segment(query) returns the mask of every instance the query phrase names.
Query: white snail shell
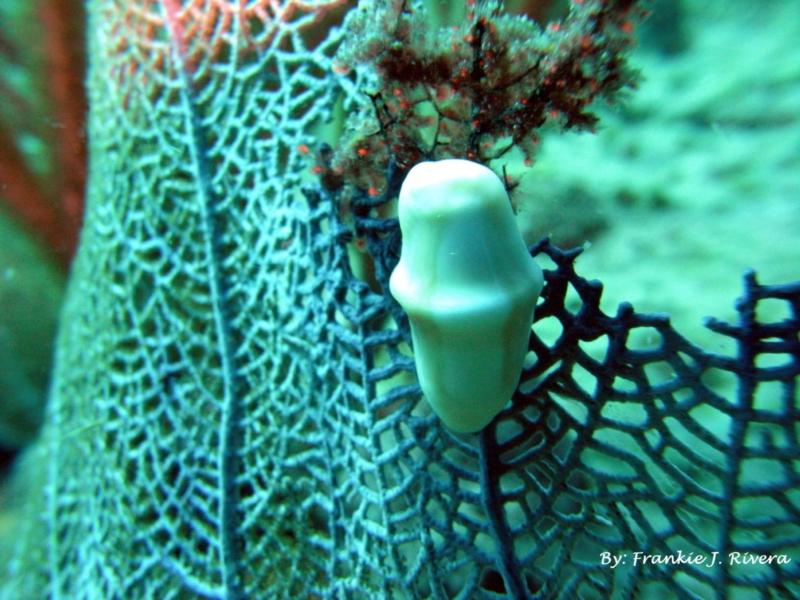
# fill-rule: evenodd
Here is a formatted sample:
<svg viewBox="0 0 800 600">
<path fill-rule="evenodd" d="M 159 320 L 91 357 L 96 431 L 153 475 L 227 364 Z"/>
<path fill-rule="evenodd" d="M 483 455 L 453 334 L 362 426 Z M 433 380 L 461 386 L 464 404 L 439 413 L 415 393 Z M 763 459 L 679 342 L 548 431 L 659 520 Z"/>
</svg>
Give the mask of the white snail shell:
<svg viewBox="0 0 800 600">
<path fill-rule="evenodd" d="M 515 221 L 503 183 L 489 168 L 470 161 L 453 159 L 418 164 L 411 169 L 402 186 L 399 198 L 399 218 L 403 241 L 401 258 L 390 279 L 390 291 L 409 316 L 417 374 L 423 393 L 445 425 L 456 432 L 475 432 L 486 426 L 510 399 L 518 382 L 527 349 L 535 305 L 543 284 L 542 271 L 528 253 Z"/>
</svg>

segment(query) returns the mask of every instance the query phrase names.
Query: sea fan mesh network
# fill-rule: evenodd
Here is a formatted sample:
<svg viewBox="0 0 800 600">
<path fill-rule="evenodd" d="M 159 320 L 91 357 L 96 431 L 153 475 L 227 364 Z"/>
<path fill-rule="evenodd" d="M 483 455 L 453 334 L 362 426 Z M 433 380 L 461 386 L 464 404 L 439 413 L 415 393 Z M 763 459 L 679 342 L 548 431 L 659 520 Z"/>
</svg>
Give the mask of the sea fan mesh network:
<svg viewBox="0 0 800 600">
<path fill-rule="evenodd" d="M 709 328 L 736 341 L 732 357 L 701 350 L 676 332 L 665 315 L 641 315 L 624 303 L 612 317 L 599 310 L 602 285 L 576 275 L 573 263 L 580 250 L 561 251 L 544 239 L 530 251 L 551 264 L 531 335 L 529 361 L 511 403 L 490 426 L 472 437 L 450 434 L 434 420 L 412 417 L 418 390 L 398 387 L 363 402 L 365 406 L 393 407 L 378 428 L 392 430 L 386 463 L 378 465 L 390 487 L 382 493 L 394 499 L 393 487 L 407 498 L 398 508 L 401 519 L 387 518 L 400 544 L 406 582 L 421 597 L 491 597 L 494 592 L 520 597 L 598 598 L 619 597 L 707 598 L 766 593 L 797 596 L 800 579 L 796 563 L 799 552 L 797 386 L 800 364 L 800 285 L 763 286 L 748 272 L 743 297 L 737 302 L 738 324 L 708 320 Z M 351 276 L 344 289 L 356 289 L 391 315 L 397 329 L 389 340 L 385 325 L 354 340 L 353 357 L 363 355 L 357 348 L 388 345 L 386 365 L 368 362 L 359 382 L 365 389 L 399 370 L 414 367 L 391 347 L 409 341 L 408 322 L 388 295 L 376 297 Z M 388 289 L 388 276 L 397 260 L 399 236 L 395 220 L 361 219 L 358 225 L 368 236 L 382 290 Z M 784 303 L 786 320 L 760 324 L 756 315 L 765 303 Z M 644 564 L 643 555 L 680 556 L 705 558 L 702 564 Z M 786 556 L 770 565 L 740 564 L 743 555 Z M 626 559 L 616 570 L 601 562 L 603 552 Z M 431 582 L 422 576 L 432 563 L 442 565 Z"/>
<path fill-rule="evenodd" d="M 328 70 L 340 31 L 310 50 L 302 28 L 333 2 L 250 2 L 246 12 L 223 0 L 172 2 L 92 1 L 91 178 L 86 223 L 64 313 L 51 401 L 43 437 L 20 465 L 20 519 L 0 589 L 3 598 L 336 598 L 657 597 L 796 596 L 800 591 L 797 380 L 800 370 L 800 285 L 762 286 L 748 275 L 736 325 L 711 321 L 712 328 L 737 343 L 732 357 L 701 350 L 676 333 L 665 317 L 640 315 L 624 304 L 613 317 L 599 310 L 601 284 L 584 280 L 572 269 L 576 251 L 562 252 L 544 240 L 531 251 L 549 265 L 519 389 L 506 409 L 480 435 L 451 435 L 429 411 L 416 383 L 406 318 L 385 289 L 400 243 L 396 220 L 369 219 L 363 205 L 355 224 L 375 264 L 375 285 L 352 275 L 346 244 L 354 232 L 341 220 L 337 195 L 312 186 L 301 195 L 301 147 L 309 124 L 323 117 L 336 92 Z M 613 570 L 601 563 L 601 552 L 675 554 L 679 550 L 704 554 L 714 551 L 788 555 L 790 564 L 701 566 L 628 563 Z M 763 323 L 756 313 L 769 302 L 784 303 L 787 319 Z M 202 15 L 201 35 L 188 35 Z"/>
</svg>

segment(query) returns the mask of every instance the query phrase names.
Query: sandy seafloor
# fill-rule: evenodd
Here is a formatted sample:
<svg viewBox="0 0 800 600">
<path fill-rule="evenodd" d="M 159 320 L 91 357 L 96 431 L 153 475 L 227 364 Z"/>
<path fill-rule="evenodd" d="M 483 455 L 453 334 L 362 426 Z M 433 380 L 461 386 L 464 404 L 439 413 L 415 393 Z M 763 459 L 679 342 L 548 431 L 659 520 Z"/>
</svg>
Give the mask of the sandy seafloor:
<svg viewBox="0 0 800 600">
<path fill-rule="evenodd" d="M 629 300 L 638 311 L 670 313 L 675 329 L 710 350 L 732 352 L 732 343 L 706 330 L 701 323 L 706 315 L 735 321 L 734 301 L 742 292 L 742 274 L 749 268 L 756 269 L 760 283 L 786 283 L 800 278 L 800 11 L 797 0 L 684 2 L 684 50 L 666 55 L 644 39 L 631 61 L 643 73 L 639 86 L 620 106 L 601 111 L 602 119 L 597 134 L 547 134 L 534 169 L 523 179 L 521 221 L 531 236 L 550 230 L 554 237 L 587 246 L 578 263 L 579 274 L 605 283 L 603 309 L 612 314 L 620 301 Z M 759 315 L 772 320 L 787 315 L 786 307 L 774 301 Z"/>
</svg>

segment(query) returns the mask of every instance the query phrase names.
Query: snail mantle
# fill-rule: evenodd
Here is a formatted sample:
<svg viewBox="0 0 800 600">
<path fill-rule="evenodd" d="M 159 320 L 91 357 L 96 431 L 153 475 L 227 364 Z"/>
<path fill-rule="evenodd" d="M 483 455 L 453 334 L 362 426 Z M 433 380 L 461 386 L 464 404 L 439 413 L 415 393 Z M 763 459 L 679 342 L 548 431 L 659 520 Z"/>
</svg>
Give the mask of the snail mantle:
<svg viewBox="0 0 800 600">
<path fill-rule="evenodd" d="M 466 160 L 451 159 L 417 164 L 411 169 L 402 186 L 399 197 L 399 220 L 403 241 L 400 261 L 390 277 L 390 291 L 409 317 L 417 374 L 423 393 L 436 413 L 448 428 L 460 433 L 476 432 L 490 423 L 511 397 L 517 385 L 527 350 L 535 305 L 543 284 L 542 271 L 528 252 L 516 224 L 503 182 L 488 167 Z"/>
</svg>

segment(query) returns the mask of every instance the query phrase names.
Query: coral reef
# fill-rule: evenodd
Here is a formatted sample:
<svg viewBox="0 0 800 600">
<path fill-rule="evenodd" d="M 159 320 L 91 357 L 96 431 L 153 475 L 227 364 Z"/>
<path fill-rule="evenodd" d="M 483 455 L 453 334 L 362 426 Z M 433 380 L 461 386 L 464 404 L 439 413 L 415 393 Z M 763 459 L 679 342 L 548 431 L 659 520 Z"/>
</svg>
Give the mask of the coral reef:
<svg viewBox="0 0 800 600">
<path fill-rule="evenodd" d="M 592 138 L 533 132 L 547 141 L 522 188 L 542 179 L 588 190 L 612 216 L 587 251 L 561 251 L 544 239 L 530 248 L 546 273 L 519 388 L 494 420 L 478 434 L 456 435 L 439 425 L 417 386 L 406 316 L 385 290 L 401 247 L 396 219 L 381 213 L 365 182 L 352 177 L 349 211 L 334 157 L 347 143 L 318 151 L 322 183 L 306 173 L 315 128 L 335 114 L 375 107 L 364 92 L 381 80 L 368 61 L 345 77 L 332 60 L 349 31 L 337 27 L 344 1 L 90 0 L 90 173 L 86 216 L 63 310 L 50 401 L 42 434 L 18 462 L 13 482 L 0 493 L 0 598 L 204 597 L 208 598 L 317 597 L 722 597 L 800 594 L 797 491 L 800 286 L 764 285 L 750 273 L 735 310 L 708 325 L 726 344 L 703 349 L 676 332 L 666 316 L 642 314 L 625 303 L 606 311 L 602 285 L 578 276 L 576 268 L 616 281 L 611 296 L 650 287 L 669 309 L 669 292 L 699 304 L 719 274 L 687 267 L 732 247 L 708 215 L 747 214 L 745 231 L 764 219 L 776 240 L 796 215 L 776 200 L 796 183 L 796 60 L 779 39 L 745 43 L 708 17 L 722 4 L 704 3 L 684 21 L 693 41 L 683 53 L 639 59 L 663 75 L 631 110 L 601 114 L 609 129 Z M 711 550 L 777 558 L 768 564 L 628 564 L 611 571 L 601 555 L 706 553 Z M 735 2 L 753 37 L 752 17 L 773 11 L 768 31 L 793 34 L 797 23 L 772 6 Z M 709 57 L 722 38 L 727 52 L 741 44 L 750 58 L 735 69 L 713 69 Z M 347 249 L 356 232 L 371 263 L 370 282 L 354 277 Z M 608 245 L 628 241 L 634 215 L 649 238 L 615 263 Z M 699 259 L 669 223 L 706 226 Z M 391 2 L 384 13 L 410 19 L 422 2 Z M 461 121 L 459 148 L 469 150 L 472 122 Z M 395 191 L 391 159 L 374 167 Z M 745 132 L 771 143 L 757 157 Z M 724 160 L 714 159 L 725 135 L 735 140 Z M 575 1 L 574 5 L 622 7 L 626 2 Z M 757 72 L 763 85 L 742 84 L 742 72 Z M 704 210 L 692 210 L 688 198 L 702 198 Z M 571 30 L 562 23 L 542 40 Z M 796 245 L 768 250 L 787 257 Z"/>
</svg>

